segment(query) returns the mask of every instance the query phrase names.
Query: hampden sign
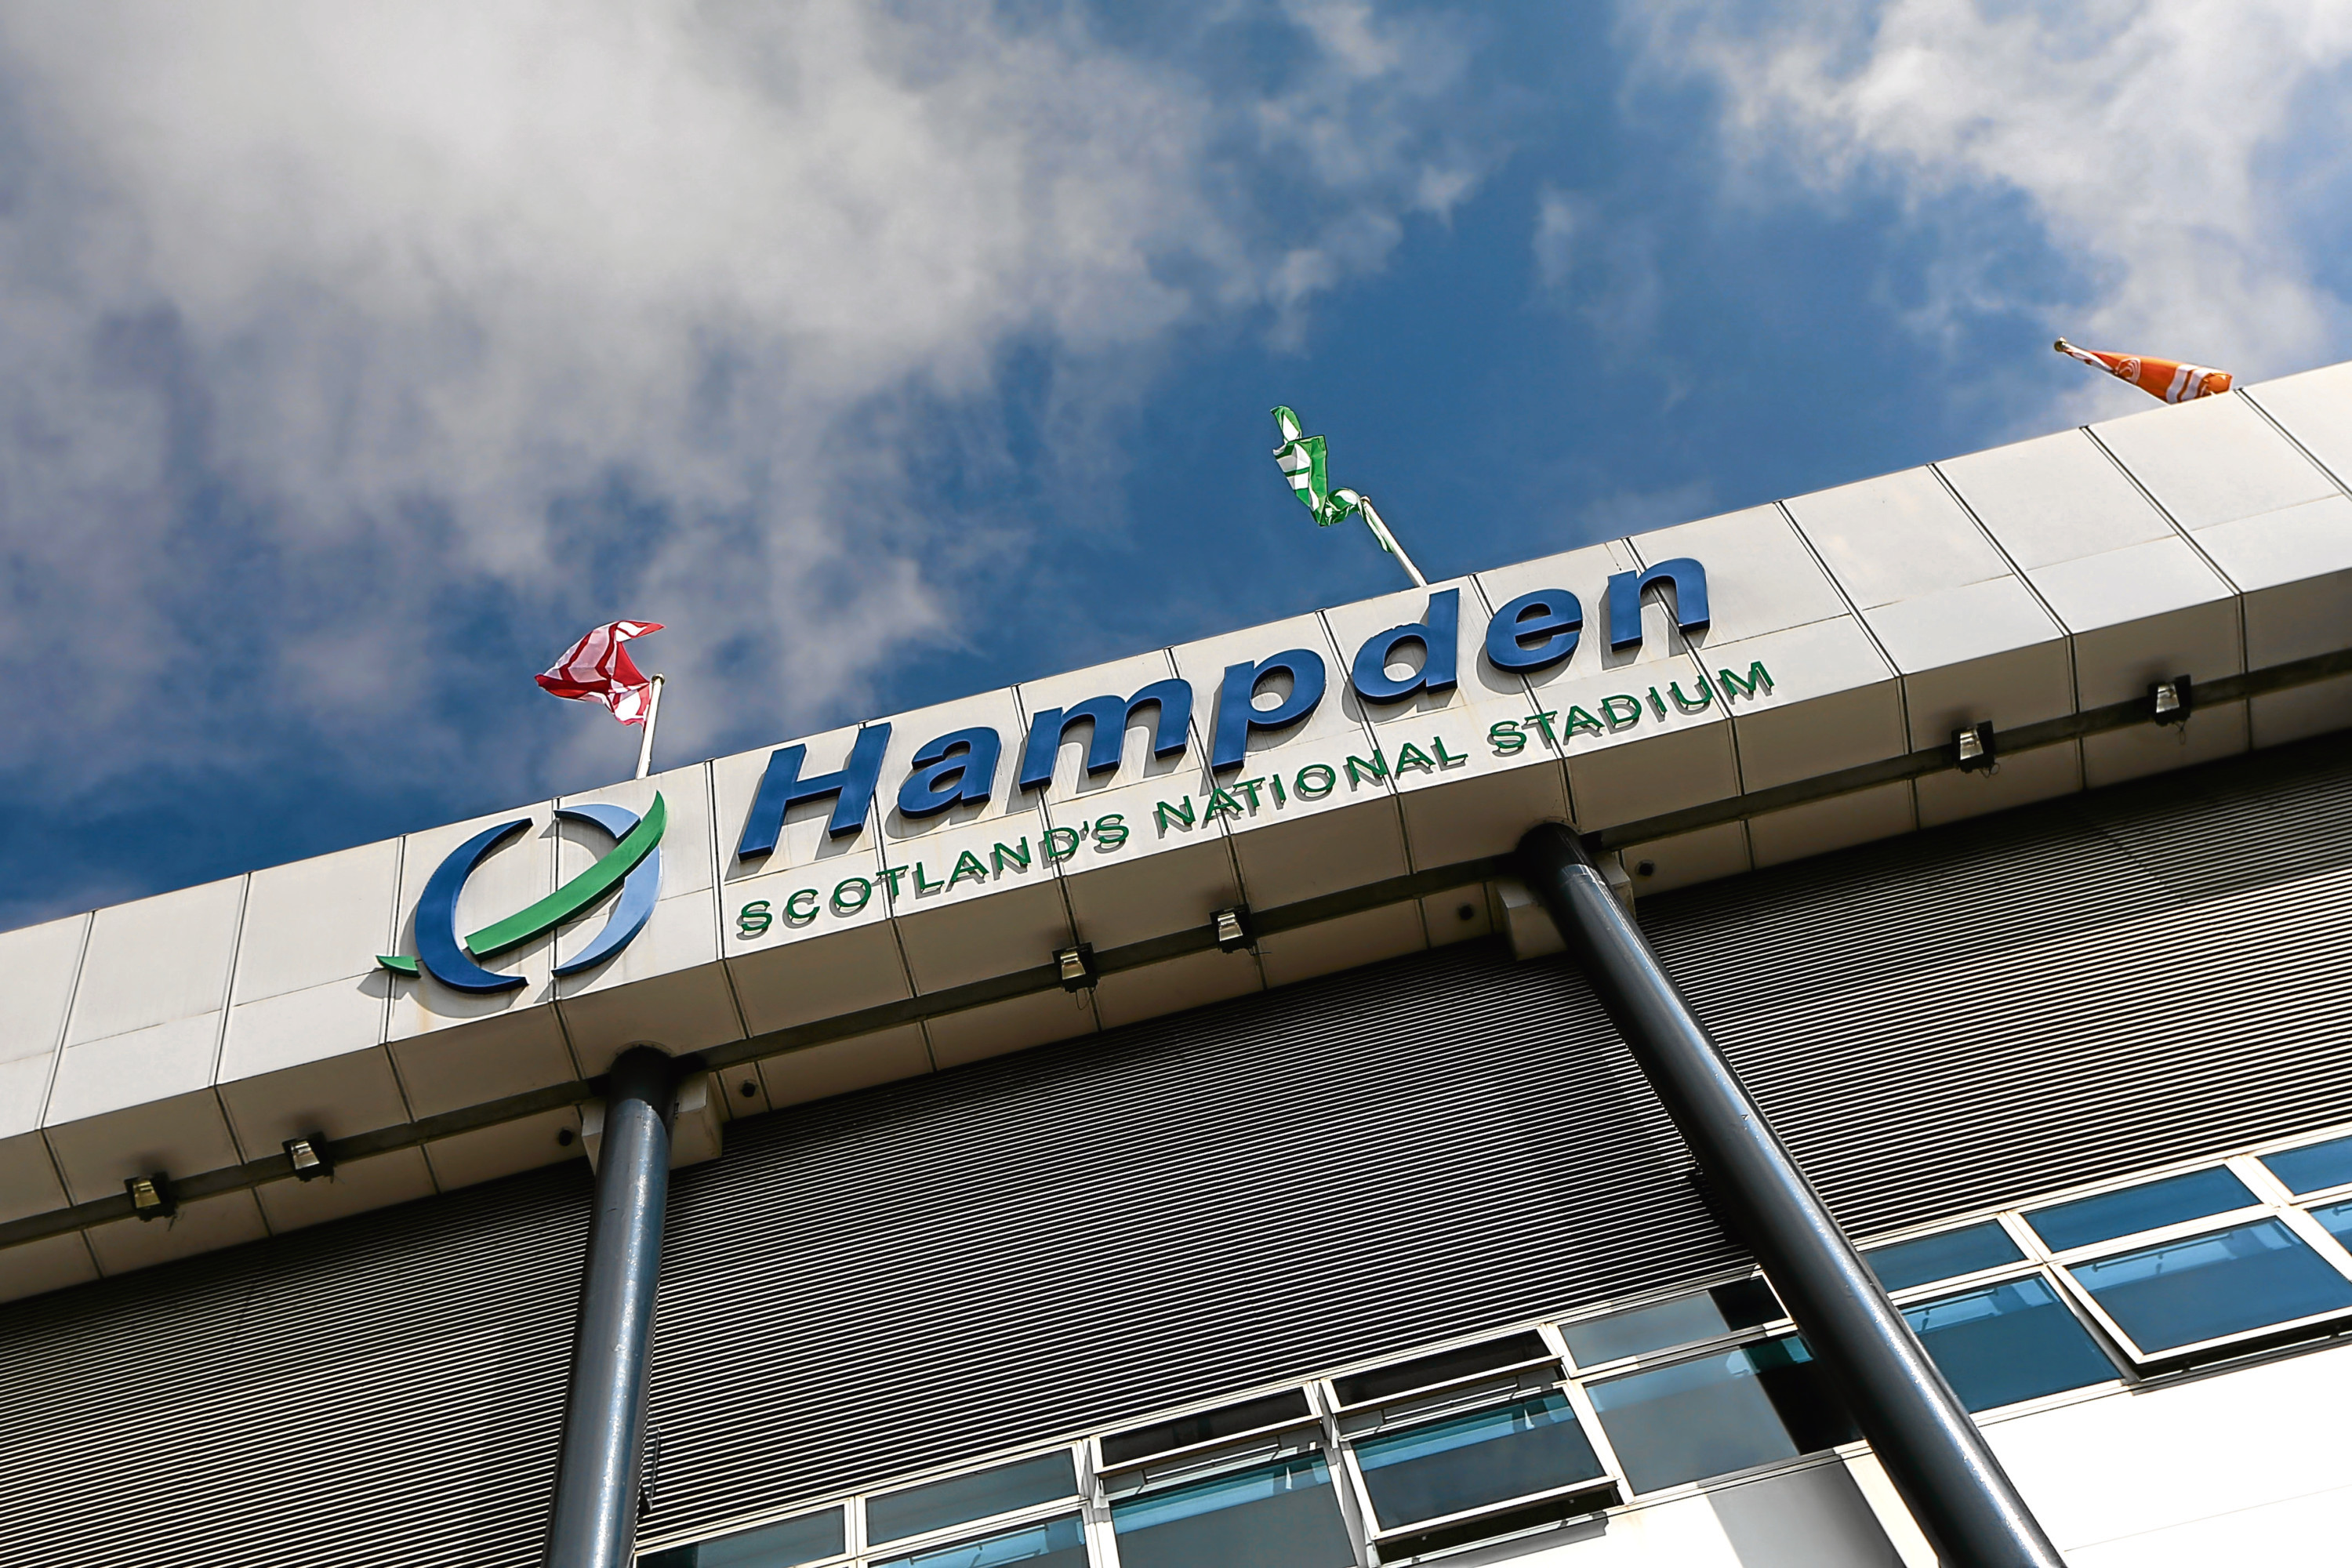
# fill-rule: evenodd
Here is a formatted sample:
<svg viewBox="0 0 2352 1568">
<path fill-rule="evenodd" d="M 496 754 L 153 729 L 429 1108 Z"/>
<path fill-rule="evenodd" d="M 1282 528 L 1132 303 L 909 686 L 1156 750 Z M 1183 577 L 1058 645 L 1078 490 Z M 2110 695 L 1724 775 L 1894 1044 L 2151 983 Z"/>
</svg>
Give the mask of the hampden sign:
<svg viewBox="0 0 2352 1568">
<path fill-rule="evenodd" d="M 1118 812 L 993 845 L 988 860 L 968 848 L 936 868 L 920 859 L 743 904 L 734 914 L 737 940 L 757 940 L 780 921 L 793 928 L 864 910 L 883 883 L 894 901 L 1072 860 L 1083 843 L 1113 854 L 1143 825 L 1162 835 L 1308 803 L 1421 770 L 1447 771 L 1474 762 L 1436 737 L 1342 760 L 1240 778 L 1253 732 L 1289 730 L 1314 714 L 1331 683 L 1323 655 L 1297 647 L 1225 668 L 1210 718 L 1207 789 L 1154 802 L 1148 826 Z M 416 908 L 417 957 L 383 957 L 383 966 L 477 993 L 520 987 L 523 979 L 486 970 L 478 961 L 511 949 L 583 913 L 617 887 L 621 893 L 602 931 L 555 973 L 575 973 L 614 956 L 641 931 L 658 900 L 665 805 L 658 794 L 642 819 L 613 805 L 562 808 L 557 816 L 593 824 L 616 842 L 593 866 L 526 909 L 459 941 L 456 928 L 457 898 L 474 869 L 530 824 L 522 817 L 488 828 L 455 848 L 429 879 Z M 1191 682 L 1171 675 L 1128 695 L 1108 694 L 1034 714 L 1020 749 L 1015 787 L 1025 794 L 1046 787 L 1066 736 L 1086 724 L 1085 770 L 1097 777 L 1119 766 L 1127 730 L 1147 725 L 1155 758 L 1181 757 L 1190 746 L 1195 696 Z M 788 810 L 803 802 L 831 801 L 826 831 L 835 839 L 855 838 L 868 827 L 893 726 L 883 721 L 863 726 L 839 770 L 809 775 L 805 743 L 779 747 L 769 759 L 736 847 L 740 860 L 759 860 L 776 851 Z M 1757 662 L 1746 672 L 1699 673 L 1688 693 L 1675 681 L 1490 725 L 1483 742 L 1495 758 L 1517 756 L 1536 734 L 1552 750 L 1732 699 L 1770 694 L 1769 673 Z M 1346 679 L 1364 701 L 1387 704 L 1456 686 L 1461 590 L 1433 593 L 1422 619 L 1371 635 L 1354 654 Z M 917 821 L 992 800 L 1002 771 L 1004 734 L 989 725 L 934 736 L 917 750 L 894 797 L 901 816 Z M 1581 601 L 1568 589 L 1538 589 L 1505 603 L 1486 626 L 1483 656 L 1500 671 L 1531 675 L 1570 658 L 1584 631 Z M 1670 600 L 1675 625 L 1687 634 L 1709 625 L 1707 579 L 1700 562 L 1682 557 L 1609 577 L 1604 600 L 1611 651 L 1622 653 L 1642 642 L 1640 603 L 1652 588 Z M 1408 649 L 1418 649 L 1419 666 L 1397 675 Z"/>
</svg>

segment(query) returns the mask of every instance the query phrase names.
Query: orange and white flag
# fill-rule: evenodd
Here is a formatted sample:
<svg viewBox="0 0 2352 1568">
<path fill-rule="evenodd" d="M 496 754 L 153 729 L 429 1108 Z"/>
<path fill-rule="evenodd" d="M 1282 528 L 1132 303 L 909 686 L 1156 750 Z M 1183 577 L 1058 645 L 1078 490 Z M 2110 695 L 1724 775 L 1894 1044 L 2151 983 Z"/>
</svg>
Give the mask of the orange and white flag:
<svg viewBox="0 0 2352 1568">
<path fill-rule="evenodd" d="M 2083 349 L 2060 337 L 2053 345 L 2058 352 L 2133 384 L 2168 403 L 2179 403 L 2231 390 L 2233 378 L 2230 373 L 2189 363 L 2133 355 L 2122 355 Z"/>
</svg>

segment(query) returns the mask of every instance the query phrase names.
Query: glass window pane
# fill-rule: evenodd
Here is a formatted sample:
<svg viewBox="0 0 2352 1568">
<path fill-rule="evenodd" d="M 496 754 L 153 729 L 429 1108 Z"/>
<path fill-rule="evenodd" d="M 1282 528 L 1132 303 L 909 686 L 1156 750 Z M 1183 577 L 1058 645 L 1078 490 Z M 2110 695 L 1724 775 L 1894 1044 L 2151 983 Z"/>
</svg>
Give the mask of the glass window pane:
<svg viewBox="0 0 2352 1568">
<path fill-rule="evenodd" d="M 2316 1208 L 2311 1212 L 2337 1239 L 2352 1247 L 2352 1201 Z"/>
<path fill-rule="evenodd" d="M 2276 1220 L 2272 1219 L 2072 1267 L 2074 1275 L 2138 1346 L 2152 1352 L 2352 1306 L 2352 1285 Z"/>
<path fill-rule="evenodd" d="M 1801 1341 L 1791 1337 L 1592 1384 L 1590 1389 L 1594 1407 L 1634 1490 L 1646 1491 L 1796 1456 L 1851 1439 L 1854 1431 Z"/>
<path fill-rule="evenodd" d="M 1904 1314 L 1969 1410 L 1979 1411 L 2114 1379 L 2118 1373 L 2086 1330 L 2042 1278 L 2030 1277 L 1906 1307 Z"/>
<path fill-rule="evenodd" d="M 972 1474 L 961 1476 L 870 1499 L 866 1505 L 868 1540 L 877 1542 L 894 1541 L 1070 1496 L 1077 1490 L 1072 1455 L 1065 1450 Z"/>
<path fill-rule="evenodd" d="M 875 1568 L 996 1568 L 997 1564 L 1030 1563 L 1060 1568 L 1084 1568 L 1088 1562 L 1081 1521 L 1075 1514 L 1001 1531 L 982 1538 L 928 1549 L 878 1564 Z"/>
<path fill-rule="evenodd" d="M 2300 1194 L 2352 1183 L 2352 1136 L 2262 1157 L 2263 1163 L 2290 1191 Z"/>
<path fill-rule="evenodd" d="M 1780 1305 L 1761 1279 L 1737 1282 L 1655 1305 L 1563 1326 L 1562 1333 L 1577 1363 L 1586 1366 L 1693 1342 L 1780 1317 Z"/>
<path fill-rule="evenodd" d="M 836 1509 L 789 1520 L 732 1536 L 677 1548 L 638 1559 L 640 1568 L 790 1568 L 842 1553 L 845 1549 L 843 1514 Z"/>
<path fill-rule="evenodd" d="M 1149 1493 L 1115 1504 L 1113 1516 L 1122 1568 L 1352 1568 L 1355 1558 L 1323 1457 L 1310 1454 Z"/>
<path fill-rule="evenodd" d="M 1311 1413 L 1304 1392 L 1295 1390 L 1104 1437 L 1101 1445 L 1106 1465 L 1118 1465 L 1166 1450 L 1203 1443 L 1229 1435 L 1304 1418 Z"/>
<path fill-rule="evenodd" d="M 1549 1353 L 1546 1342 L 1537 1333 L 1526 1332 L 1334 1380 L 1334 1388 L 1342 1403 L 1351 1405 L 1373 1401 L 1410 1389 L 1425 1387 L 1493 1368 L 1541 1359 Z"/>
<path fill-rule="evenodd" d="M 1565 1396 L 1554 1392 L 1508 1405 L 1369 1436 L 1357 1443 L 1356 1452 L 1380 1526 L 1386 1529 L 1466 1510 L 1603 1476 L 1603 1469 Z"/>
<path fill-rule="evenodd" d="M 1916 1240 L 1873 1249 L 1863 1255 L 1885 1289 L 1892 1291 L 2021 1260 L 2023 1256 L 1998 1222 L 1988 1222 Z"/>
<path fill-rule="evenodd" d="M 2250 1191 L 2228 1169 L 2217 1167 L 2053 1206 L 2028 1214 L 2027 1219 L 2053 1249 L 2063 1250 L 2250 1205 L 2257 1202 Z"/>
</svg>

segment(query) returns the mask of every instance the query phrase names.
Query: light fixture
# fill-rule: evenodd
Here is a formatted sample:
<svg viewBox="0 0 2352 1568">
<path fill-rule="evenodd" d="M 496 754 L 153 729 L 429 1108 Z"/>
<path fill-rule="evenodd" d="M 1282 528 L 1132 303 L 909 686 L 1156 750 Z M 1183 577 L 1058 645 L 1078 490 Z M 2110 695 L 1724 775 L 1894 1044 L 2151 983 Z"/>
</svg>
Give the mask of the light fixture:
<svg viewBox="0 0 2352 1568">
<path fill-rule="evenodd" d="M 134 1216 L 142 1221 L 169 1219 L 176 1214 L 177 1205 L 168 1174 L 158 1172 L 147 1176 L 136 1176 L 125 1179 L 125 1189 L 131 1202 Z"/>
<path fill-rule="evenodd" d="M 1245 903 L 1216 910 L 1213 915 L 1213 927 L 1216 947 L 1223 952 L 1231 952 L 1254 946 L 1255 938 L 1250 921 L 1250 912 Z"/>
<path fill-rule="evenodd" d="M 296 1179 L 307 1182 L 331 1175 L 334 1168 L 333 1162 L 328 1153 L 323 1132 L 314 1132 L 303 1137 L 285 1140 L 282 1147 L 291 1164 Z"/>
<path fill-rule="evenodd" d="M 2192 686 L 2190 678 L 2184 674 L 2153 684 L 2150 689 L 2153 721 L 2162 727 L 2185 724 L 2192 708 Z"/>
<path fill-rule="evenodd" d="M 1989 722 L 1980 722 L 1954 731 L 1953 739 L 1958 770 L 1969 773 L 1993 771 L 1997 764 L 1993 725 Z"/>
<path fill-rule="evenodd" d="M 1065 990 L 1074 993 L 1094 988 L 1097 979 L 1094 963 L 1094 950 L 1089 943 L 1080 943 L 1073 947 L 1057 951 L 1055 955 L 1060 984 Z"/>
</svg>

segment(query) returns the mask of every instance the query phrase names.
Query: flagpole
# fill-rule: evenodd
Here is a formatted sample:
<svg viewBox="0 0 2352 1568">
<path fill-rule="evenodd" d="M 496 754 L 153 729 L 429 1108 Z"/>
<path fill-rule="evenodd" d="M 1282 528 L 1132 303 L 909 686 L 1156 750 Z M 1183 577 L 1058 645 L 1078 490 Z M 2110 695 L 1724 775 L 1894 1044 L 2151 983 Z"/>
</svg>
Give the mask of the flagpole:
<svg viewBox="0 0 2352 1568">
<path fill-rule="evenodd" d="M 1427 588 L 1427 581 L 1375 510 L 1369 497 L 1359 495 L 1358 508 L 1377 542 L 1387 551 L 1394 555 L 1416 587 Z"/>
<path fill-rule="evenodd" d="M 650 676 L 648 706 L 635 777 L 641 780 L 648 775 L 661 696 L 666 679 L 661 673 Z"/>
</svg>

